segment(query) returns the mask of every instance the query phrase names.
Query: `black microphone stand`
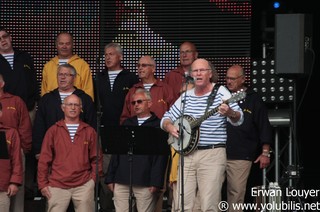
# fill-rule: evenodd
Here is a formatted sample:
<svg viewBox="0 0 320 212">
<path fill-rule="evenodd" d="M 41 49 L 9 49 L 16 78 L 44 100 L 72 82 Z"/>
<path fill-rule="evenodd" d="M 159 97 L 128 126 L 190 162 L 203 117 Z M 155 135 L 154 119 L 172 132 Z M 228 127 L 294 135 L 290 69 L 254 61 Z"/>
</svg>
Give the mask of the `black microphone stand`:
<svg viewBox="0 0 320 212">
<path fill-rule="evenodd" d="M 129 141 L 128 161 L 129 161 L 129 212 L 133 212 L 135 210 L 133 210 L 135 198 L 133 190 L 132 180 L 133 174 L 132 175 L 133 157 L 134 140 L 133 142 L 134 135 L 132 131 L 132 139 L 133 140 Z"/>
<path fill-rule="evenodd" d="M 181 211 L 184 211 L 184 157 L 183 153 L 184 145 L 183 147 L 184 134 L 183 117 L 185 109 L 186 98 L 187 94 L 188 86 L 190 82 L 190 80 L 187 76 L 185 84 L 185 89 L 183 97 L 181 95 L 181 114 L 182 114 L 180 118 L 178 126 L 179 126 L 179 135 L 178 144 L 180 155 L 179 154 L 180 164 L 180 170 L 179 168 L 180 176 L 180 193 L 181 207 Z"/>
<path fill-rule="evenodd" d="M 96 169 L 95 171 L 96 175 L 95 194 L 95 212 L 97 212 L 99 211 L 98 206 L 99 186 L 100 181 L 99 170 L 99 163 L 100 153 L 101 141 L 100 132 L 101 118 L 103 113 L 101 110 L 102 107 L 100 103 L 98 80 L 97 77 L 95 81 L 96 83 L 96 95 L 97 113 L 97 125 L 96 134 L 97 136 L 96 141 L 97 139 L 96 146 L 97 157 L 96 162 Z M 102 154 L 101 157 L 103 157 Z"/>
</svg>

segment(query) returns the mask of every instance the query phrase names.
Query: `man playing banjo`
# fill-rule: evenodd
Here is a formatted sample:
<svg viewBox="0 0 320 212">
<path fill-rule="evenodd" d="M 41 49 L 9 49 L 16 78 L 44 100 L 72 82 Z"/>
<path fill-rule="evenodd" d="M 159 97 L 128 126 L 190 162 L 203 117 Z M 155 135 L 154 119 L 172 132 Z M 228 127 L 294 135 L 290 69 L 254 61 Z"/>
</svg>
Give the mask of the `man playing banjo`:
<svg viewBox="0 0 320 212">
<path fill-rule="evenodd" d="M 171 108 L 164 115 L 161 121 L 161 128 L 169 133 L 173 147 L 178 144 L 181 151 L 177 150 L 181 154 L 185 155 L 183 169 L 183 183 L 180 182 L 180 174 L 178 178 L 178 184 L 184 186 L 183 199 L 184 204 L 176 202 L 173 211 L 192 211 L 195 202 L 196 192 L 199 192 L 201 209 L 203 211 L 218 211 L 218 204 L 221 199 L 221 188 L 225 178 L 226 156 L 226 123 L 227 121 L 236 126 L 242 124 L 243 120 L 243 112 L 236 102 L 228 102 L 227 100 L 232 98 L 231 93 L 223 86 L 217 85 L 218 75 L 213 65 L 208 61 L 204 59 L 196 59 L 191 66 L 191 75 L 194 79 L 195 87 L 180 96 Z M 178 190 L 175 195 L 175 201 L 182 201 Z M 183 124 L 176 124 L 178 122 Z"/>
</svg>

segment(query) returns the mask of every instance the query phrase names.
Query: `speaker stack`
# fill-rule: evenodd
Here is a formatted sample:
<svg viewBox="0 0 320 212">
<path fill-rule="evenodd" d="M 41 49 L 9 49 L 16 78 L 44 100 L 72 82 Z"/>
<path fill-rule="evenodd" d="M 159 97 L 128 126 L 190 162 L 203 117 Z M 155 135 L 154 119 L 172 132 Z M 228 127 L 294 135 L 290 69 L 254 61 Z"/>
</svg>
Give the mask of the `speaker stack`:
<svg viewBox="0 0 320 212">
<path fill-rule="evenodd" d="M 312 19 L 310 14 L 277 14 L 275 18 L 275 70 L 277 74 L 282 75 L 290 75 L 290 77 L 296 75 L 307 74 L 310 72 L 313 60 L 312 59 L 313 55 L 312 48 Z"/>
</svg>

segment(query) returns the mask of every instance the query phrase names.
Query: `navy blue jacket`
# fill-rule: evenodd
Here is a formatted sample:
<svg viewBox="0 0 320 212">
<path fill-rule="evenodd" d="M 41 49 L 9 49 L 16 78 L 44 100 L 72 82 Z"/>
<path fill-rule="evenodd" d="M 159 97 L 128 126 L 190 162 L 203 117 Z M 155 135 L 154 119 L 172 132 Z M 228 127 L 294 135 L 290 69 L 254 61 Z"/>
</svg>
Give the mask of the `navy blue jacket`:
<svg viewBox="0 0 320 212">
<path fill-rule="evenodd" d="M 105 126 L 120 126 L 120 116 L 122 112 L 125 98 L 130 88 L 139 81 L 138 76 L 134 73 L 133 73 L 128 70 L 123 70 L 119 73 L 114 82 L 112 91 L 111 88 L 108 71 L 105 70 L 99 73 L 98 73 L 95 81 L 96 85 L 96 91 L 99 96 L 99 100 L 101 105 L 102 117 L 101 124 Z M 97 98 L 95 96 L 96 103 L 98 103 Z"/>
<path fill-rule="evenodd" d="M 50 127 L 58 121 L 64 118 L 64 114 L 61 108 L 61 98 L 58 89 L 56 89 L 46 94 L 40 99 L 33 127 L 33 133 L 32 150 L 35 154 L 39 154 L 41 149 L 42 142 L 46 132 Z M 82 102 L 82 112 L 80 115 L 80 119 L 88 124 L 95 129 L 97 124 L 97 119 L 95 107 L 91 97 L 82 90 L 76 88 L 76 90 L 72 93 L 81 98 Z"/>
<path fill-rule="evenodd" d="M 152 186 L 162 188 L 164 184 L 165 174 L 166 169 L 168 161 L 168 156 L 164 155 L 153 155 L 132 155 L 132 186 L 141 186 L 148 187 Z M 129 155 L 112 155 L 112 157 L 108 169 L 107 175 L 105 179 L 105 184 L 113 183 L 117 183 L 126 185 L 130 184 L 130 171 Z M 143 123 L 140 127 L 149 127 L 154 127 L 159 128 L 160 124 L 160 119 L 152 113 L 152 116 Z M 138 126 L 138 121 L 136 115 L 124 121 L 123 126 Z"/>
<path fill-rule="evenodd" d="M 242 109 L 244 116 L 244 121 L 242 125 L 238 126 L 234 126 L 227 122 L 227 146 L 226 150 L 228 159 L 245 160 L 252 161 L 256 159 L 257 155 L 260 155 L 262 151 L 262 144 L 273 144 L 272 132 L 272 128 L 269 121 L 268 116 L 268 110 L 266 106 L 259 95 L 254 91 L 250 87 L 246 91 L 246 98 L 238 103 Z"/>
<path fill-rule="evenodd" d="M 26 104 L 29 111 L 33 109 L 36 102 L 40 99 L 39 86 L 36 76 L 36 72 L 34 68 L 34 63 L 32 58 L 30 54 L 26 52 L 14 49 L 14 65 L 12 70 L 10 65 L 6 59 L 0 54 L 0 74 L 2 74 L 5 81 L 5 85 L 4 90 L 7 92 L 20 97 Z"/>
</svg>

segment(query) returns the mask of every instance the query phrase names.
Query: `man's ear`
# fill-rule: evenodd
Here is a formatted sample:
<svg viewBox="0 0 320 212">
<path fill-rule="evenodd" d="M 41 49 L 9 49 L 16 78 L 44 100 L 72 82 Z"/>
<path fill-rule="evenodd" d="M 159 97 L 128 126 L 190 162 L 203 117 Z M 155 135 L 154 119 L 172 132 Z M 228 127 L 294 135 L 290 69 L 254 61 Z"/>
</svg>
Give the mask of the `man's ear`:
<svg viewBox="0 0 320 212">
<path fill-rule="evenodd" d="M 5 82 L 3 81 L 1 82 L 0 83 L 0 87 L 3 88 L 4 88 L 5 84 Z"/>
<path fill-rule="evenodd" d="M 62 102 L 61 107 L 62 111 L 64 112 L 65 107 L 63 103 Z"/>
</svg>

